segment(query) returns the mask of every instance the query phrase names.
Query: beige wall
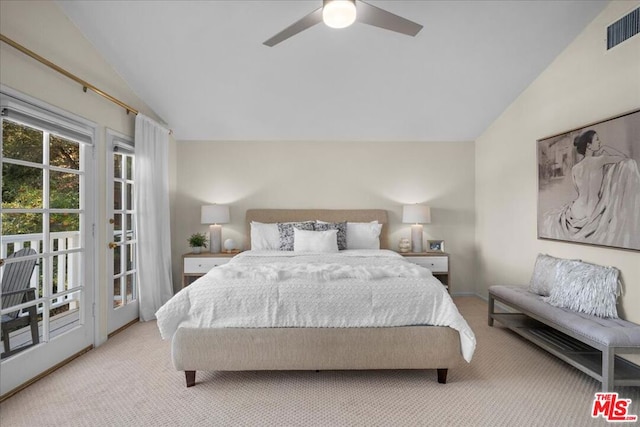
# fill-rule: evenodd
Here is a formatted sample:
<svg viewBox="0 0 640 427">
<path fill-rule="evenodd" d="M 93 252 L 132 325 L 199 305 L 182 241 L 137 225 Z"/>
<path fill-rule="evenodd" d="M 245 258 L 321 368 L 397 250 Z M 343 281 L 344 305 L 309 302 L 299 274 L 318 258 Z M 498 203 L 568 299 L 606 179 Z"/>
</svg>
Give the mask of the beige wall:
<svg viewBox="0 0 640 427">
<path fill-rule="evenodd" d="M 607 52 L 605 44 L 605 27 L 637 6 L 637 2 L 622 2 L 611 3 L 576 39 L 484 133 L 476 142 L 476 227 L 478 251 L 478 292 L 486 298 L 487 287 L 493 284 L 527 284 L 538 252 L 561 257 L 576 258 L 595 263 L 614 266 L 621 270 L 626 289 L 621 299 L 620 315 L 640 324 L 640 253 L 599 247 L 541 240 L 537 240 L 536 220 L 537 184 L 536 140 L 596 122 L 640 107 L 640 37 L 635 37 Z"/>
<path fill-rule="evenodd" d="M 126 114 L 125 110 L 92 92 L 84 93 L 80 85 L 37 62 L 4 43 L 0 43 L 0 83 L 11 88 L 92 121 L 98 124 L 96 147 L 96 177 L 98 188 L 96 196 L 97 216 L 96 220 L 98 239 L 97 261 L 100 315 L 98 343 L 106 339 L 107 330 L 106 321 L 106 295 L 109 282 L 106 278 L 107 211 L 106 206 L 106 127 L 133 137 L 135 116 Z M 130 89 L 78 30 L 58 8 L 53 1 L 0 1 L 0 26 L 2 34 L 24 46 L 154 119 L 160 120 Z M 175 177 L 171 185 L 175 191 Z"/>
<path fill-rule="evenodd" d="M 379 208 L 389 210 L 391 244 L 395 247 L 400 237 L 410 237 L 410 225 L 401 223 L 401 205 L 412 203 L 426 203 L 432 207 L 432 223 L 424 226 L 425 239 L 445 239 L 445 248 L 451 255 L 453 293 L 470 293 L 475 291 L 474 257 L 474 147 L 472 142 L 423 143 L 408 142 L 192 142 L 178 141 L 178 185 L 176 229 L 173 241 L 174 272 L 180 271 L 180 255 L 188 251 L 187 236 L 198 231 L 207 231 L 207 225 L 200 225 L 200 205 L 215 203 L 231 205 L 231 223 L 223 226 L 223 239 L 232 238 L 238 242 L 244 242 L 244 219 L 246 209 L 253 208 Z M 180 282 L 176 280 L 173 285 L 178 289 Z"/>
</svg>

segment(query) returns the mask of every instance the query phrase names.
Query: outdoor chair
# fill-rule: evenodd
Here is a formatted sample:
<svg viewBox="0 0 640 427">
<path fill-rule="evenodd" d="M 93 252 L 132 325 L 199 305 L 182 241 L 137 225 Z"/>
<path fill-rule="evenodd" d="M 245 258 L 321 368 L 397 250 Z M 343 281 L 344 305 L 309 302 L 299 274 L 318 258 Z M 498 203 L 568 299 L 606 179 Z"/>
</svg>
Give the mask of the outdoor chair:
<svg viewBox="0 0 640 427">
<path fill-rule="evenodd" d="M 5 358 L 15 353 L 38 343 L 39 339 L 38 320 L 36 306 L 34 305 L 25 309 L 1 315 L 1 331 L 4 350 L 0 358 Z M 1 289 L 2 309 L 28 302 L 36 299 L 36 289 L 30 287 L 30 281 L 37 261 L 36 257 L 19 261 L 5 263 L 1 281 Z M 31 329 L 32 344 L 11 350 L 9 340 L 9 333 L 29 325 Z M 36 254 L 36 250 L 29 248 L 24 248 L 10 255 L 7 260 Z"/>
</svg>

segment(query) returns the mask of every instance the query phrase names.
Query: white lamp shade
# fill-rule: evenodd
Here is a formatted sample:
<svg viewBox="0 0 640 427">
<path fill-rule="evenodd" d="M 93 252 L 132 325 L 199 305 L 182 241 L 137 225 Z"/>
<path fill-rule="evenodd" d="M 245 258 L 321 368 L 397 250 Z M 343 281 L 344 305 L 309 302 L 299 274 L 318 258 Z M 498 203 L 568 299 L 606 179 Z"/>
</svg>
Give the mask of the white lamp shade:
<svg viewBox="0 0 640 427">
<path fill-rule="evenodd" d="M 323 20 L 326 25 L 332 28 L 344 28 L 350 26 L 356 20 L 356 6 L 354 0 L 325 0 L 322 12 Z"/>
<path fill-rule="evenodd" d="M 205 205 L 201 207 L 201 224 L 221 224 L 228 223 L 230 219 L 229 207 L 225 205 Z"/>
<path fill-rule="evenodd" d="M 431 218 L 430 207 L 423 205 L 413 204 L 415 205 L 407 205 L 403 206 L 403 216 L 402 221 L 403 223 L 422 224 L 431 222 Z"/>
</svg>

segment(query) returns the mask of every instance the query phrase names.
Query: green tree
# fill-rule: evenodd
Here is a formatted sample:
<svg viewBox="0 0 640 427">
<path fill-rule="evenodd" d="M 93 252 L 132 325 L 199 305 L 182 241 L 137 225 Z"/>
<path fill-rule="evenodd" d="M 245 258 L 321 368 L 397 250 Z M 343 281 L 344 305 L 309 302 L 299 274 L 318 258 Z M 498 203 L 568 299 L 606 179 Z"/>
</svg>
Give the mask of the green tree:
<svg viewBox="0 0 640 427">
<path fill-rule="evenodd" d="M 2 166 L 2 209 L 35 209 L 43 207 L 43 170 L 40 168 L 14 164 L 5 162 Z M 3 158 L 25 161 L 40 164 L 44 163 L 44 145 L 46 141 L 44 132 L 4 119 L 2 123 L 3 130 L 2 139 Z M 50 189 L 49 207 L 53 208 L 66 209 L 79 209 L 79 175 L 72 173 L 65 173 L 57 171 L 50 171 L 49 185 Z M 49 141 L 49 165 L 72 170 L 80 170 L 80 144 L 50 134 Z M 42 232 L 42 215 L 34 213 L 18 214 L 2 214 L 2 235 L 37 233 Z M 50 231 L 79 230 L 79 214 L 51 214 L 50 219 Z"/>
</svg>

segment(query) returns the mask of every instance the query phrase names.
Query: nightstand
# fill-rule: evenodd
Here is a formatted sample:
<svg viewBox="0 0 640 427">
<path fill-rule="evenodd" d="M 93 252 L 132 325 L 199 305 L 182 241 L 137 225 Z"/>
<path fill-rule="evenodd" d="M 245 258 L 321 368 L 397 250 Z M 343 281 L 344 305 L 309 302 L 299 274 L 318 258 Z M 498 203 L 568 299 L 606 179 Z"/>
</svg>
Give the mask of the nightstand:
<svg viewBox="0 0 640 427">
<path fill-rule="evenodd" d="M 430 270 L 434 276 L 443 283 L 450 293 L 450 277 L 449 254 L 444 252 L 424 252 L 422 253 L 400 253 L 400 255 L 406 257 L 408 261 L 422 266 Z"/>
<path fill-rule="evenodd" d="M 227 263 L 231 258 L 239 253 L 239 251 L 235 251 L 230 253 L 225 252 L 217 253 L 203 252 L 198 254 L 192 253 L 183 254 L 183 263 L 182 286 L 183 288 L 189 285 L 196 279 L 204 275 L 215 267 Z"/>
</svg>

